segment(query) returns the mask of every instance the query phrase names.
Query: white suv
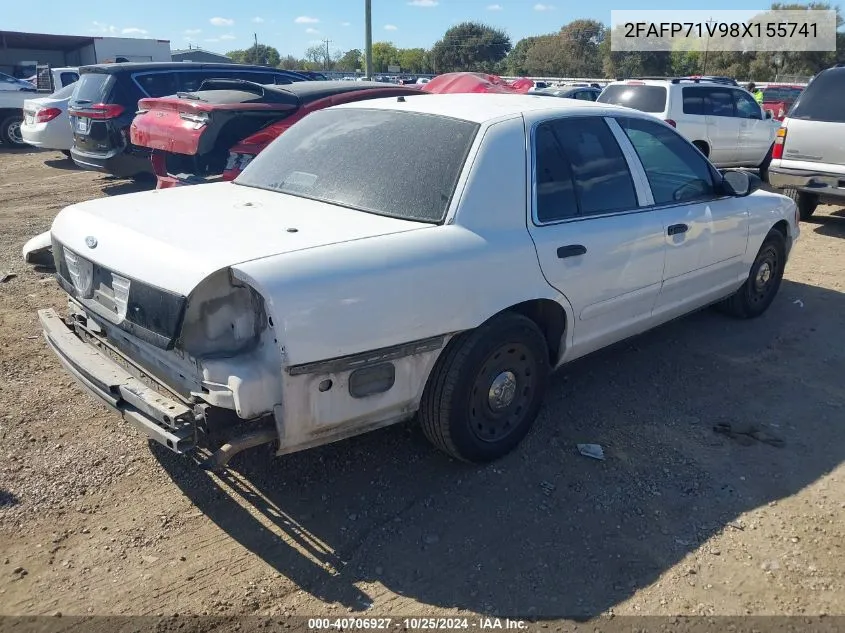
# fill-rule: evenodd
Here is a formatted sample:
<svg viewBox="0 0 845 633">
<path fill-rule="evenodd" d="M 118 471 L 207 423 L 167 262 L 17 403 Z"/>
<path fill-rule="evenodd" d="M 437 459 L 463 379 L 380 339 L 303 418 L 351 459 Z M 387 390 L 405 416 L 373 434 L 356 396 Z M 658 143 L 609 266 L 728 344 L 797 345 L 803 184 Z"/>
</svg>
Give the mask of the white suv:
<svg viewBox="0 0 845 633">
<path fill-rule="evenodd" d="M 845 113 L 842 100 L 845 95 L 845 67 L 841 65 L 818 73 L 792 107 L 779 132 L 770 169 L 770 183 L 796 202 L 802 219 L 807 220 L 812 216 L 818 204 L 825 203 L 841 205 L 845 203 Z"/>
<path fill-rule="evenodd" d="M 773 145 L 780 123 L 772 120 L 771 112 L 765 112 L 748 91 L 739 87 L 704 80 L 648 78 L 612 82 L 603 91 L 597 102 L 626 106 L 655 115 L 674 127 L 718 167 L 751 167 L 760 169 L 762 178 L 766 179 Z"/>
</svg>

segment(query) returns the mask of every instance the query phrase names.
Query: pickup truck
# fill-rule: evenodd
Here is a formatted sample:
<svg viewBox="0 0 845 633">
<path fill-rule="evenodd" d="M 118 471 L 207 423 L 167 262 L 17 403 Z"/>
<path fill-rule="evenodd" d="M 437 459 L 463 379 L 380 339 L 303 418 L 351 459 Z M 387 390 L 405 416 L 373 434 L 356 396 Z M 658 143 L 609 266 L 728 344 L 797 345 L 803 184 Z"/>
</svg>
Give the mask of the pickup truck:
<svg viewBox="0 0 845 633">
<path fill-rule="evenodd" d="M 11 90 L 0 91 L 0 141 L 4 146 L 16 148 L 28 147 L 22 137 L 20 129 L 24 117 L 23 110 L 24 102 L 37 96 L 44 96 L 78 80 L 79 76 L 78 68 L 49 68 L 49 80 L 42 87 L 34 87 L 30 90 L 24 89 L 15 91 Z"/>
</svg>

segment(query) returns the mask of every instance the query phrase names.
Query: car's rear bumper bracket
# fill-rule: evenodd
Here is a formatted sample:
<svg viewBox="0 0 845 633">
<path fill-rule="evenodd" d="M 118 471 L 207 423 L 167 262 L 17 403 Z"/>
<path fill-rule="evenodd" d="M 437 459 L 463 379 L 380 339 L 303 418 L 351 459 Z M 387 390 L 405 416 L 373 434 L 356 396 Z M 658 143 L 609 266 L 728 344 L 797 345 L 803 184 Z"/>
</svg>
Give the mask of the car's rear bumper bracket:
<svg viewBox="0 0 845 633">
<path fill-rule="evenodd" d="M 98 399 L 118 413 L 143 434 L 177 453 L 185 453 L 195 448 L 197 436 L 194 410 L 177 400 L 167 397 L 148 387 L 97 348 L 84 342 L 70 329 L 53 308 L 38 311 L 44 337 L 56 355 L 71 375 Z"/>
</svg>

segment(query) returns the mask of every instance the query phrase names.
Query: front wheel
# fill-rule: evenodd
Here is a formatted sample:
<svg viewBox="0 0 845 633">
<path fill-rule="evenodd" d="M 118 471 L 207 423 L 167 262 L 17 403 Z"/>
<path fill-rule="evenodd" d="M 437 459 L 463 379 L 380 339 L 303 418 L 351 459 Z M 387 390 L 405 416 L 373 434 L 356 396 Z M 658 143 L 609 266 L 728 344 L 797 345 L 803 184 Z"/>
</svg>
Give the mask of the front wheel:
<svg viewBox="0 0 845 633">
<path fill-rule="evenodd" d="M 0 121 L 0 140 L 5 145 L 9 147 L 18 148 L 28 147 L 28 144 L 24 142 L 21 131 L 21 125 L 24 118 L 20 115 L 11 115 Z"/>
<path fill-rule="evenodd" d="M 507 454 L 524 438 L 534 421 L 541 405 L 550 368 L 549 352 L 545 338 L 535 323 L 526 317 L 515 313 L 505 313 L 490 320 L 478 328 L 461 334 L 451 341 L 438 360 L 429 378 L 421 401 L 419 415 L 423 431 L 432 443 L 447 454 L 464 461 L 478 463 L 491 461 Z"/>
<path fill-rule="evenodd" d="M 719 304 L 722 311 L 735 317 L 748 319 L 758 317 L 766 311 L 774 299 L 780 287 L 786 261 L 786 241 L 784 236 L 780 231 L 773 229 L 768 234 L 759 251 L 751 268 L 750 274 L 743 285 L 731 296 Z"/>
</svg>

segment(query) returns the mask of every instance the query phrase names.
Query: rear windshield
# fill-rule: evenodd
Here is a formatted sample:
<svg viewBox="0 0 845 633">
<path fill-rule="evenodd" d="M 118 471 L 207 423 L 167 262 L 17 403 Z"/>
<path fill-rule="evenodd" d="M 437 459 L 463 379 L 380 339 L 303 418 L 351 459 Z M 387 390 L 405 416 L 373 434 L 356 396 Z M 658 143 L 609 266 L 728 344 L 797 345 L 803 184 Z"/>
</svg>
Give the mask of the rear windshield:
<svg viewBox="0 0 845 633">
<path fill-rule="evenodd" d="M 72 94 L 77 85 L 74 84 L 70 84 L 63 87 L 58 90 L 50 95 L 50 98 L 55 99 L 62 99 L 69 98 Z"/>
<path fill-rule="evenodd" d="M 342 108 L 316 111 L 298 122 L 262 151 L 234 182 L 240 184 L 326 202 L 375 214 L 438 224 L 444 219 L 469 150 L 479 128 L 475 123 L 443 116 L 375 109 Z"/>
<path fill-rule="evenodd" d="M 783 100 L 788 101 L 795 101 L 803 90 L 799 88 L 776 87 L 774 88 L 769 88 L 763 89 L 763 101 L 779 101 Z"/>
<path fill-rule="evenodd" d="M 73 101 L 76 103 L 102 103 L 106 102 L 111 88 L 115 81 L 113 76 L 105 73 L 83 73 L 74 86 L 78 89 L 74 92 Z"/>
<path fill-rule="evenodd" d="M 664 112 L 666 105 L 667 91 L 665 87 L 659 86 L 617 84 L 606 87 L 597 100 L 599 102 L 625 106 L 645 112 L 654 113 Z"/>
<path fill-rule="evenodd" d="M 793 106 L 788 116 L 795 119 L 840 123 L 845 122 L 845 108 L 842 104 L 845 100 L 845 68 L 825 70 L 814 78 Z"/>
</svg>

